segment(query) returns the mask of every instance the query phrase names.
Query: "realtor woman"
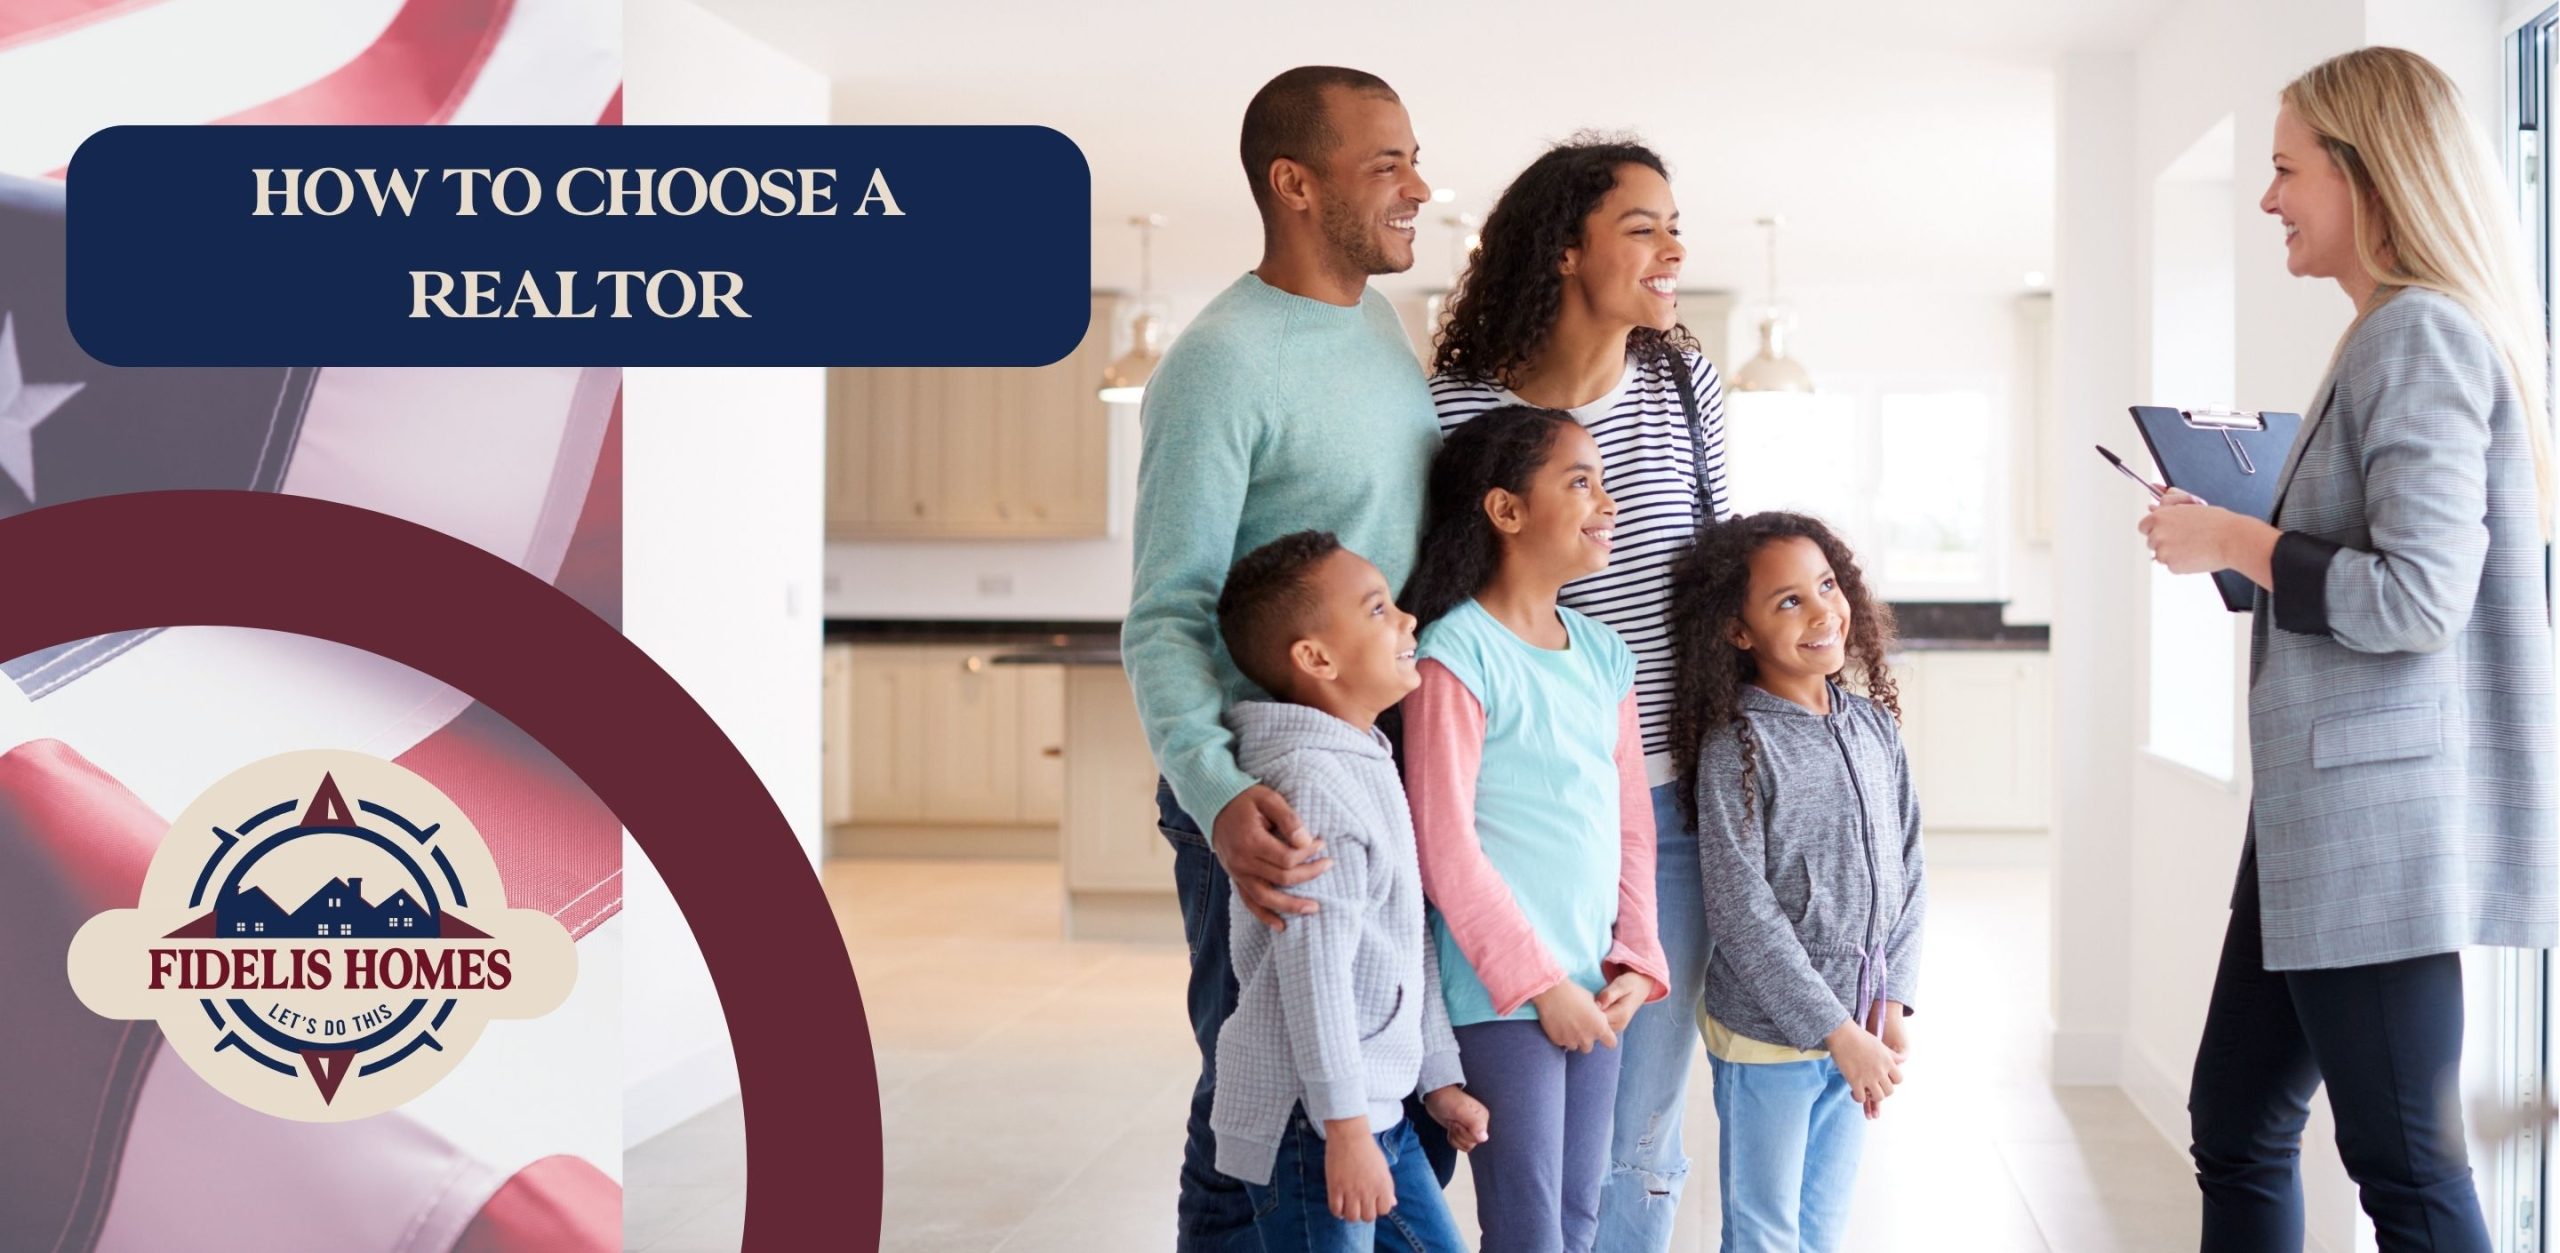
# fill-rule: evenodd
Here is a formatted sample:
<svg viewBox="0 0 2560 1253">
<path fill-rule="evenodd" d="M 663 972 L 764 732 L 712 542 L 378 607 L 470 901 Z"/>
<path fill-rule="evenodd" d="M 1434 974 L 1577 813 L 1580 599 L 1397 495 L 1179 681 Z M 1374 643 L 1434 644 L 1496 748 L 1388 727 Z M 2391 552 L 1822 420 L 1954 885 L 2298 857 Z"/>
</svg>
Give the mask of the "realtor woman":
<svg viewBox="0 0 2560 1253">
<path fill-rule="evenodd" d="M 2140 525 L 2156 559 L 2176 573 L 2237 569 L 2255 582 L 2249 703 L 2254 784 L 2249 835 L 2188 1101 L 2207 1252 L 2302 1248 L 2304 1223 L 2296 1157 L 2312 1091 L 2327 1083 L 2341 1154 L 2385 1250 L 2489 1250 L 2459 1110 L 2464 946 L 2551 947 L 2560 922 L 2555 886 L 2552 651 L 2545 571 L 2550 519 L 2548 378 L 2541 303 L 2484 140 L 2441 70 L 2405 50 L 2369 47 L 2319 64 L 2283 90 L 2274 135 L 2274 176 L 2260 208 L 2281 220 L 2291 274 L 2335 281 L 2356 309 L 2280 477 L 2273 525 L 2172 492 Z"/>
</svg>

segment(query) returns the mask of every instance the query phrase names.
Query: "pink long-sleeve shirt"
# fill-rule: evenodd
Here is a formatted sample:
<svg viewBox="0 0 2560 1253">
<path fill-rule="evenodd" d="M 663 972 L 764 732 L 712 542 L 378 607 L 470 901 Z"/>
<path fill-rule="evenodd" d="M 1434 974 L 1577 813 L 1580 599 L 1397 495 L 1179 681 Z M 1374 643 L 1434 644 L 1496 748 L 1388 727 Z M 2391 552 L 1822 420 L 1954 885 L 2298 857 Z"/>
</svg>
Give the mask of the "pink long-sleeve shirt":
<svg viewBox="0 0 2560 1253">
<path fill-rule="evenodd" d="M 1568 977 L 1567 961 L 1588 968 L 1588 954 L 1553 953 L 1522 907 L 1520 893 L 1547 890 L 1548 884 L 1508 882 L 1487 853 L 1478 830 L 1476 800 L 1487 740 L 1488 720 L 1479 698 L 1441 660 L 1426 657 L 1420 668 L 1421 686 L 1403 702 L 1407 793 L 1412 808 L 1425 893 L 1486 992 L 1497 1015 L 1508 1018 L 1537 995 Z M 1656 930 L 1654 874 L 1655 832 L 1635 693 L 1631 691 L 1619 702 L 1616 734 L 1618 863 L 1616 917 L 1608 949 L 1598 962 L 1604 981 L 1631 970 L 1653 981 L 1647 1002 L 1668 996 L 1668 970 Z"/>
</svg>

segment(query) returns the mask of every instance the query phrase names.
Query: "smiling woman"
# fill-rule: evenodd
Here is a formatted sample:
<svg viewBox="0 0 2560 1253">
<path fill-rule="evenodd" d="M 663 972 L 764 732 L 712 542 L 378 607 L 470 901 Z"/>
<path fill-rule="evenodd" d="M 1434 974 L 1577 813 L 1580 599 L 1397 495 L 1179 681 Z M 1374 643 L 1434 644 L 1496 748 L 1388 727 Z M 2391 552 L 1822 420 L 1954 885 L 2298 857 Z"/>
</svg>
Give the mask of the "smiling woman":
<svg viewBox="0 0 2560 1253">
<path fill-rule="evenodd" d="M 1668 1000 L 1638 1011 L 1627 1032 L 1610 1173 L 1602 1196 L 1601 1247 L 1666 1247 L 1687 1166 L 1678 1134 L 1693 1046 L 1700 974 L 1708 957 L 1696 841 L 1675 803 L 1677 767 L 1667 747 L 1672 694 L 1670 572 L 1701 522 L 1729 514 L 1721 380 L 1679 319 L 1676 290 L 1687 255 L 1666 164 L 1654 151 L 1629 139 L 1584 136 L 1543 153 L 1506 188 L 1483 225 L 1483 244 L 1461 282 L 1434 360 L 1433 398 L 1444 430 L 1454 431 L 1505 405 L 1549 406 L 1571 416 L 1595 445 L 1615 505 L 1608 567 L 1567 584 L 1559 601 L 1608 625 L 1636 656 L 1636 702 L 1658 847 L 1655 884 L 1670 979 Z"/>
</svg>

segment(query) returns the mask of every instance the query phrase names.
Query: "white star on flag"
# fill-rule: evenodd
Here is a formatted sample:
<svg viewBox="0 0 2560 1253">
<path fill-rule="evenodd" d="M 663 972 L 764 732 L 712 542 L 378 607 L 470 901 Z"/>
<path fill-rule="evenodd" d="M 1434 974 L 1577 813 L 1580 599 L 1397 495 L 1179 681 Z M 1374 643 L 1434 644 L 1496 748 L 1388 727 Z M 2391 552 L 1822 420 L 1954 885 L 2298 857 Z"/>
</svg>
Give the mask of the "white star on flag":
<svg viewBox="0 0 2560 1253">
<path fill-rule="evenodd" d="M 83 383 L 37 384 L 25 382 L 14 336 L 14 319 L 8 315 L 0 315 L 0 473 L 7 473 L 32 505 L 37 499 L 32 439 L 34 428 L 83 387 Z"/>
</svg>

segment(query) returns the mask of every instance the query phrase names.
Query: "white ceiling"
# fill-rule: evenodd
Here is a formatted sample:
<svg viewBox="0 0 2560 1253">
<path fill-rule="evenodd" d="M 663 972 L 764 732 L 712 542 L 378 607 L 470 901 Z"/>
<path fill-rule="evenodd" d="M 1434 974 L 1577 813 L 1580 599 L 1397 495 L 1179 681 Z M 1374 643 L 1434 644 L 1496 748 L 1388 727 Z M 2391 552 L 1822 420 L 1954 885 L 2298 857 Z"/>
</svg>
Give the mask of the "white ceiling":
<svg viewBox="0 0 2560 1253">
<path fill-rule="evenodd" d="M 1747 5 L 1718 0 L 1673 6 L 1411 3 L 1230 7 L 1152 0 L 1075 7 L 1015 0 L 919 4 L 819 3 L 814 0 L 700 0 L 708 8 L 835 80 L 835 119 L 848 123 L 1041 123 L 1075 138 L 1093 167 L 1097 285 L 1136 285 L 1136 245 L 1125 218 L 1149 210 L 1170 216 L 1155 253 L 1159 289 L 1204 294 L 1252 264 L 1260 239 L 1234 146 L 1243 104 L 1268 76 L 1296 63 L 1331 62 L 1372 70 L 1394 84 L 1412 113 L 1426 176 L 1460 196 L 1427 212 L 1416 270 L 1390 288 L 1445 284 L 1454 247 L 1441 213 L 1483 208 L 1542 145 L 1586 127 L 1633 130 L 1670 160 L 1692 251 L 1686 283 L 1758 294 L 1764 285 L 1757 216 L 1787 217 L 1784 275 L 1788 288 L 1871 285 L 2014 291 L 2024 270 L 2051 268 L 2055 61 L 2066 49 L 2130 44 L 2166 0 L 1863 0 Z M 990 194 L 1003 195 L 1002 171 L 989 171 Z"/>
</svg>

